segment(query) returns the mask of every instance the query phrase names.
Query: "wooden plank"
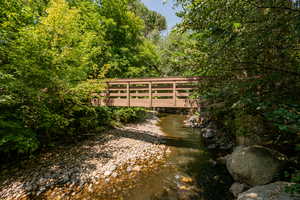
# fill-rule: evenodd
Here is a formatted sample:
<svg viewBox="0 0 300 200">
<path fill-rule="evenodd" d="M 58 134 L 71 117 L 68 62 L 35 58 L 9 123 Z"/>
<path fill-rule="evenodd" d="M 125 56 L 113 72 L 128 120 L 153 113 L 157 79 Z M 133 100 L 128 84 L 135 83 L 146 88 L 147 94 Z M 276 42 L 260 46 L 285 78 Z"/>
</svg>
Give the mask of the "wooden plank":
<svg viewBox="0 0 300 200">
<path fill-rule="evenodd" d="M 172 88 L 172 83 L 173 85 L 174 81 L 166 81 L 160 80 L 162 81 L 153 81 L 153 85 L 157 85 L 162 84 L 167 85 L 167 84 L 171 85 Z"/>
<path fill-rule="evenodd" d="M 134 107 L 150 107 L 150 99 L 131 99 L 131 106 Z"/>
<path fill-rule="evenodd" d="M 176 88 L 177 92 L 179 90 L 195 90 L 197 88 Z"/>
<path fill-rule="evenodd" d="M 177 95 L 175 96 L 180 97 L 185 97 L 190 96 L 190 93 L 177 93 Z"/>
<path fill-rule="evenodd" d="M 119 82 L 110 81 L 106 83 L 110 86 L 116 86 L 118 85 L 121 86 L 119 85 L 124 86 L 122 85 L 126 86 L 128 82 L 129 81 L 125 81 Z"/>
<path fill-rule="evenodd" d="M 173 87 L 167 88 L 166 87 L 162 88 L 158 88 L 152 87 L 152 91 L 173 91 Z"/>
<path fill-rule="evenodd" d="M 152 96 L 155 97 L 166 97 L 171 96 L 172 98 L 173 94 L 174 93 L 153 93 Z"/>
<path fill-rule="evenodd" d="M 157 81 L 163 81 L 161 82 L 170 81 L 198 81 L 209 78 L 207 77 L 202 76 L 198 76 L 196 77 L 172 77 L 154 78 L 140 78 L 122 79 L 115 79 L 108 81 L 111 83 L 125 83 L 129 81 L 130 82 L 148 82 L 152 81 L 153 83 Z"/>
<path fill-rule="evenodd" d="M 144 88 L 131 88 L 130 86 L 130 91 L 145 91 L 143 90 L 147 91 L 150 89 L 148 87 Z"/>
<path fill-rule="evenodd" d="M 176 81 L 176 83 L 185 84 L 189 84 L 196 85 L 197 83 L 197 86 L 200 81 L 198 80 L 178 80 L 180 81 Z"/>
<path fill-rule="evenodd" d="M 153 107 L 174 107 L 173 99 L 153 99 L 152 102 Z"/>
<path fill-rule="evenodd" d="M 130 96 L 133 97 L 149 97 L 149 93 L 131 93 Z"/>
<path fill-rule="evenodd" d="M 133 85 L 145 85 L 149 83 L 149 81 L 141 81 L 143 80 L 139 81 L 133 81 L 129 80 L 129 81 L 113 82 L 113 84 L 117 84 L 116 85 L 120 83 L 123 84 L 127 82 L 129 82 Z"/>
<path fill-rule="evenodd" d="M 117 91 L 121 90 L 122 91 L 126 91 L 127 88 L 110 88 L 105 91 Z"/>
<path fill-rule="evenodd" d="M 127 98 L 127 93 L 111 93 L 106 96 L 117 97 L 122 97 L 126 96 Z"/>
</svg>

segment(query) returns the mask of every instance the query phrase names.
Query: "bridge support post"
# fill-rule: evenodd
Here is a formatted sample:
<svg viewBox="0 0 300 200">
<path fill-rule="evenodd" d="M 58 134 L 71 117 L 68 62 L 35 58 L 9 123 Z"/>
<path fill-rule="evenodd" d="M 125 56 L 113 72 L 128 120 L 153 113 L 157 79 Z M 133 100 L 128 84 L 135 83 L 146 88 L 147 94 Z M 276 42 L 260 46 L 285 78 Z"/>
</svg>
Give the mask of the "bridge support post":
<svg viewBox="0 0 300 200">
<path fill-rule="evenodd" d="M 126 85 L 127 99 L 127 104 L 129 108 L 130 106 L 130 84 L 129 81 Z"/>
<path fill-rule="evenodd" d="M 173 99 L 174 107 L 176 107 L 176 101 L 177 97 L 175 96 L 177 95 L 176 92 L 176 82 L 174 82 L 173 85 Z"/>
<path fill-rule="evenodd" d="M 150 104 L 149 107 L 152 108 L 152 83 L 150 80 L 149 85 L 149 100 Z"/>
</svg>

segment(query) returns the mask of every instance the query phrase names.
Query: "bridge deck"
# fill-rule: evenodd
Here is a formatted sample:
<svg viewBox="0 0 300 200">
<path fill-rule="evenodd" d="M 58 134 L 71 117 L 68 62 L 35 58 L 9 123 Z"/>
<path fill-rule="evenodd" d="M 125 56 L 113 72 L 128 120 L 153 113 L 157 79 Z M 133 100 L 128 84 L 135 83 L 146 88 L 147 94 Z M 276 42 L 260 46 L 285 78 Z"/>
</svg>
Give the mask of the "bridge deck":
<svg viewBox="0 0 300 200">
<path fill-rule="evenodd" d="M 96 106 L 106 106 L 141 107 L 167 107 L 188 108 L 197 107 L 197 101 L 192 99 L 188 98 L 191 94 L 197 87 L 197 83 L 205 77 L 191 77 L 187 78 L 181 77 L 170 77 L 166 78 L 145 78 L 123 79 L 117 79 L 107 82 L 107 86 L 106 90 L 100 93 L 93 94 L 92 104 Z"/>
</svg>

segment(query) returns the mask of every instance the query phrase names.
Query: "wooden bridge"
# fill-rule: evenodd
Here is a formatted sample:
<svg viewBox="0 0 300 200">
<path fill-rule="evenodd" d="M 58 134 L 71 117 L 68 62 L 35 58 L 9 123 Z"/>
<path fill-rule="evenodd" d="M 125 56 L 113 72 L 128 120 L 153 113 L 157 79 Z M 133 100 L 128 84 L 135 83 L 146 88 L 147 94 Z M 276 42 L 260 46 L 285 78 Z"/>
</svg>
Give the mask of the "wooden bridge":
<svg viewBox="0 0 300 200">
<path fill-rule="evenodd" d="M 206 77 L 191 77 L 187 78 L 181 77 L 170 77 L 166 78 L 147 78 L 125 79 L 116 79 L 106 82 L 107 86 L 106 90 L 102 92 L 97 94 L 93 94 L 92 103 L 95 106 L 110 106 L 133 107 L 167 107 L 186 108 L 190 108 L 197 107 L 197 100 L 190 99 L 189 97 L 193 91 L 197 88 L 198 82 Z"/>
</svg>

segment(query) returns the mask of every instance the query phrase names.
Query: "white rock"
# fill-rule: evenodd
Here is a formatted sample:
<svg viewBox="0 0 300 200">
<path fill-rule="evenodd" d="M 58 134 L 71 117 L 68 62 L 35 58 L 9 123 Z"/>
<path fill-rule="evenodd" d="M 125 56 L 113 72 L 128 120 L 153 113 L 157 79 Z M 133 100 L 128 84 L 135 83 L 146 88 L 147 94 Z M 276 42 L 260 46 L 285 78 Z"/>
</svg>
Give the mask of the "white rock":
<svg viewBox="0 0 300 200">
<path fill-rule="evenodd" d="M 112 173 L 112 171 L 105 171 L 104 176 L 106 177 L 111 175 Z"/>
<path fill-rule="evenodd" d="M 116 171 L 117 166 L 115 165 L 114 165 L 110 167 L 110 170 L 112 173 L 115 169 Z"/>
<path fill-rule="evenodd" d="M 127 172 L 131 172 L 132 171 L 132 167 L 130 166 L 128 166 L 126 170 Z"/>
<path fill-rule="evenodd" d="M 111 176 L 115 178 L 119 175 L 115 172 L 114 173 L 113 172 Z"/>
<path fill-rule="evenodd" d="M 140 171 L 142 167 L 140 166 L 136 166 L 131 169 L 134 171 Z"/>
</svg>

